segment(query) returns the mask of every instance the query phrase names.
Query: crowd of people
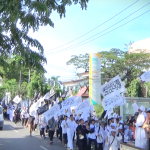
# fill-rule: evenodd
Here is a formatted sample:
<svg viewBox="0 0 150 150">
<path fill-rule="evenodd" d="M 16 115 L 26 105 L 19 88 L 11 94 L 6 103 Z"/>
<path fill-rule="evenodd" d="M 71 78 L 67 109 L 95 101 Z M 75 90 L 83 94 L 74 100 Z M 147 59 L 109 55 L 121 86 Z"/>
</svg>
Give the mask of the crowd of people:
<svg viewBox="0 0 150 150">
<path fill-rule="evenodd" d="M 39 125 L 40 134 L 41 138 L 46 138 L 45 133 L 47 133 L 49 137 L 50 143 L 52 146 L 54 134 L 56 133 L 56 137 L 60 140 L 65 147 L 72 150 L 76 147 L 80 150 L 91 150 L 91 147 L 94 147 L 95 150 L 120 150 L 120 143 L 125 142 L 135 142 L 135 147 L 147 150 L 149 149 L 149 139 L 150 115 L 150 110 L 147 111 L 144 106 L 137 107 L 139 106 L 132 100 L 131 100 L 133 108 L 135 112 L 134 116 L 130 115 L 128 117 L 124 122 L 121 116 L 119 116 L 117 111 L 114 112 L 110 118 L 110 116 L 106 118 L 102 117 L 98 119 L 95 111 L 91 114 L 77 114 L 73 111 L 69 112 L 67 108 L 64 115 L 53 117 L 47 122 L 42 114 L 40 115 L 33 116 L 32 112 L 27 108 L 23 108 L 19 110 L 11 108 L 8 109 L 7 113 L 9 116 L 9 118 L 12 122 L 14 119 L 15 125 L 18 121 L 22 121 L 22 126 L 29 127 L 30 136 L 32 136 L 32 131 L 35 131 Z"/>
</svg>

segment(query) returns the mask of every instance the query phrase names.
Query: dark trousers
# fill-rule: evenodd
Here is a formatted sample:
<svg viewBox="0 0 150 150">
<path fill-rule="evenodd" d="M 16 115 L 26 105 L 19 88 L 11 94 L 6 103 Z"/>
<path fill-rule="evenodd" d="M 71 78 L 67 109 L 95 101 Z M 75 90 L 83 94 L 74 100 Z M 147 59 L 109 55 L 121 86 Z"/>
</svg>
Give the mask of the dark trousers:
<svg viewBox="0 0 150 150">
<path fill-rule="evenodd" d="M 40 132 L 41 137 L 43 135 L 44 138 L 45 136 L 44 129 L 46 128 L 42 128 L 41 127 Z"/>
<path fill-rule="evenodd" d="M 18 116 L 16 115 L 15 114 L 14 119 L 15 125 L 18 121 Z"/>
<path fill-rule="evenodd" d="M 27 118 L 22 118 L 22 126 L 26 125 L 27 121 Z"/>
<path fill-rule="evenodd" d="M 54 131 L 50 130 L 49 131 L 49 135 L 50 141 L 53 141 Z"/>
<path fill-rule="evenodd" d="M 59 140 L 62 141 L 62 128 L 60 128 L 59 131 Z"/>
<path fill-rule="evenodd" d="M 63 134 L 63 140 L 64 144 L 67 144 L 68 140 L 67 142 L 67 133 L 65 134 Z"/>
<path fill-rule="evenodd" d="M 57 138 L 58 138 L 59 132 L 59 128 L 58 130 L 57 128 L 56 133 Z"/>
<path fill-rule="evenodd" d="M 98 150 L 103 150 L 103 143 L 98 143 Z"/>
<path fill-rule="evenodd" d="M 91 146 L 92 142 L 94 142 L 95 148 L 95 150 L 97 150 L 97 143 L 96 139 L 90 139 L 89 137 L 89 147 L 88 145 L 89 149 L 90 150 L 91 150 Z"/>
<path fill-rule="evenodd" d="M 85 139 L 81 139 L 83 140 L 78 139 L 78 146 L 79 150 L 87 150 L 87 140 Z"/>
<path fill-rule="evenodd" d="M 34 127 L 34 132 L 37 126 L 37 124 L 35 124 Z"/>
</svg>

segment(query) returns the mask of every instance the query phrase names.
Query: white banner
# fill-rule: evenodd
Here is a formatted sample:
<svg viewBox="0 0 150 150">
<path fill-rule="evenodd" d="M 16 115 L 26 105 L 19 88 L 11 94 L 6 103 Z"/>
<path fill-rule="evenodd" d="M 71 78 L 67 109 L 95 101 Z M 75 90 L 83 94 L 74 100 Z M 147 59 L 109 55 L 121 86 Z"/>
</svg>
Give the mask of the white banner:
<svg viewBox="0 0 150 150">
<path fill-rule="evenodd" d="M 69 108 L 73 106 L 77 106 L 77 104 L 76 97 L 74 96 L 69 98 L 68 98 L 62 102 L 62 108 L 64 109 L 65 107 L 65 109 Z"/>
<path fill-rule="evenodd" d="M 77 105 L 81 104 L 82 102 L 82 98 L 83 97 L 79 96 L 77 98 L 76 96 Z"/>
<path fill-rule="evenodd" d="M 115 93 L 115 94 L 108 98 L 109 97 L 104 97 L 104 98 L 102 102 L 102 107 L 103 105 L 104 110 L 110 110 L 114 108 L 115 107 L 123 105 L 126 103 L 126 100 L 124 96 L 120 96 L 122 95 L 119 93 Z"/>
<path fill-rule="evenodd" d="M 150 70 L 148 70 L 148 71 L 142 74 L 141 77 L 140 77 L 143 82 L 146 82 L 150 81 Z"/>
<path fill-rule="evenodd" d="M 112 94 L 117 93 L 125 92 L 126 90 L 123 83 L 120 78 L 118 74 L 117 76 L 112 79 L 107 83 L 101 86 L 101 93 L 105 99 L 105 97 L 108 97 L 109 98 Z"/>
<path fill-rule="evenodd" d="M 17 95 L 13 100 L 14 102 L 18 104 L 21 100 L 21 99 L 22 98 Z"/>
<path fill-rule="evenodd" d="M 61 115 L 61 111 L 58 104 L 57 103 L 53 106 L 47 111 L 43 114 L 47 122 L 53 117 L 58 116 L 56 115 Z"/>
<path fill-rule="evenodd" d="M 81 114 L 83 112 L 84 113 L 85 112 L 89 112 L 90 110 L 90 105 L 89 98 L 85 100 L 75 109 L 75 112 Z"/>
</svg>

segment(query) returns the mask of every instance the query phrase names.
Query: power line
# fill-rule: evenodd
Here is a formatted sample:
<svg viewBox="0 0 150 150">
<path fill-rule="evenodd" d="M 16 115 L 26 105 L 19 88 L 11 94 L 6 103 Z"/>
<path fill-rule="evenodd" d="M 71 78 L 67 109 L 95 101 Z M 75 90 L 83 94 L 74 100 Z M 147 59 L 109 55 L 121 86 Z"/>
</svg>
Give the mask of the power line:
<svg viewBox="0 0 150 150">
<path fill-rule="evenodd" d="M 60 50 L 53 52 L 49 52 L 52 53 L 53 53 L 61 51 L 68 49 L 70 49 L 75 46 L 80 44 L 81 43 L 82 43 L 98 35 L 99 34 L 104 32 L 105 31 L 118 24 L 126 19 L 137 12 L 145 7 L 150 4 L 150 2 L 148 3 L 134 12 L 126 17 L 122 19 L 116 23 L 107 28 L 96 34 L 80 42 L 76 44 L 61 50 Z"/>
<path fill-rule="evenodd" d="M 72 73 L 74 70 L 67 68 L 59 66 L 53 65 L 54 64 L 50 64 L 48 65 L 47 66 L 53 69 L 59 70 L 63 70 L 69 72 L 71 71 Z"/>
<path fill-rule="evenodd" d="M 84 43 L 69 49 L 63 50 L 58 51 L 50 53 L 50 54 L 54 54 L 66 51 L 72 49 L 73 49 L 77 47 L 81 46 L 88 43 L 101 37 L 107 34 L 112 32 L 113 31 L 114 31 L 119 28 L 129 23 L 143 15 L 149 12 L 150 10 L 147 11 L 140 15 L 136 17 L 125 23 L 121 25 L 116 28 L 113 28 L 115 29 L 108 31 L 110 32 L 107 32 L 104 34 L 95 38 Z"/>
<path fill-rule="evenodd" d="M 112 17 L 101 24 L 91 30 L 86 33 L 71 41 L 65 44 L 50 50 L 51 51 L 57 49 L 66 45 L 75 41 L 88 34 L 98 28 L 111 20 L 126 10 L 132 6 L 140 0 L 138 0 L 136 1 L 121 11 Z"/>
</svg>

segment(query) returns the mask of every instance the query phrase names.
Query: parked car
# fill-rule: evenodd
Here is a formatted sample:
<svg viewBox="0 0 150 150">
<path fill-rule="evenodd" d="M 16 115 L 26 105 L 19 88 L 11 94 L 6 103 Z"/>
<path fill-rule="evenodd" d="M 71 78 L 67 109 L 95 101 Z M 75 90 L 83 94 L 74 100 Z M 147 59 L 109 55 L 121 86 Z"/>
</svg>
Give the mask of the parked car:
<svg viewBox="0 0 150 150">
<path fill-rule="evenodd" d="M 0 106 L 0 130 L 4 129 L 3 128 L 4 121 L 3 114 L 3 108 L 4 107 Z"/>
</svg>

